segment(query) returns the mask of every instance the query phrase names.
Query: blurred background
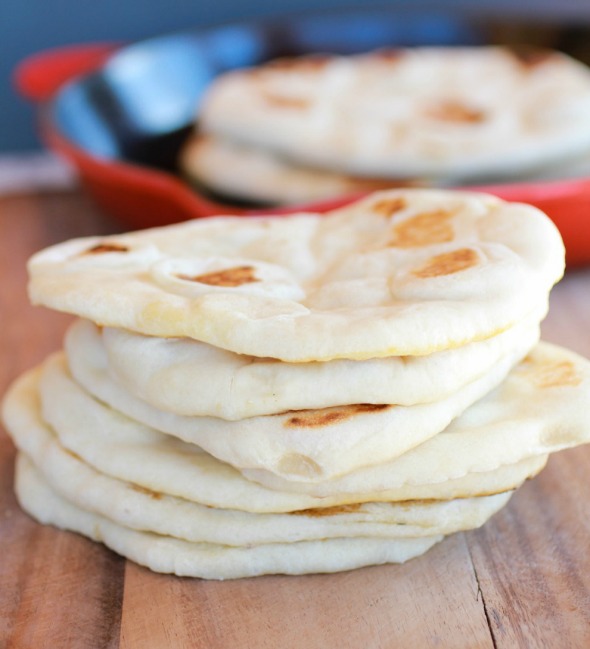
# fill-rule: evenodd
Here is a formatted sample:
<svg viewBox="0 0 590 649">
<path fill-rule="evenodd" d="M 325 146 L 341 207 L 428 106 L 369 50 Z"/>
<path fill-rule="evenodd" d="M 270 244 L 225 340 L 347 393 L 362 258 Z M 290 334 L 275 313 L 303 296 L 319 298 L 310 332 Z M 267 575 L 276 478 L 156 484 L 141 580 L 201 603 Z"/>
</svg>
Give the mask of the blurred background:
<svg viewBox="0 0 590 649">
<path fill-rule="evenodd" d="M 0 154 L 39 151 L 42 147 L 36 134 L 34 111 L 30 104 L 18 96 L 13 87 L 11 76 L 16 65 L 31 54 L 48 49 L 85 42 L 129 42 L 180 30 L 216 25 L 233 21 L 313 10 L 327 10 L 363 6 L 420 6 L 416 0 L 394 0 L 378 3 L 348 2 L 341 0 L 42 0 L 0 0 L 0 104 L 2 118 L 0 122 Z M 482 13 L 499 24 L 497 29 L 503 29 L 507 40 L 535 40 L 542 44 L 559 47 L 565 37 L 570 50 L 585 59 L 589 48 L 590 0 L 440 0 L 423 4 L 445 10 Z"/>
</svg>

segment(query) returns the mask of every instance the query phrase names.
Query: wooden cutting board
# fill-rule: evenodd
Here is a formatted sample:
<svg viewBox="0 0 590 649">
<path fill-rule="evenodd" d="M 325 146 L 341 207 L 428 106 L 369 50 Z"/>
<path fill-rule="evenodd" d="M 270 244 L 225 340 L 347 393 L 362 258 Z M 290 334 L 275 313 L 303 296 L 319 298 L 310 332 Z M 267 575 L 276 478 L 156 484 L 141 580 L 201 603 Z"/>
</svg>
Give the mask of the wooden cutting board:
<svg viewBox="0 0 590 649">
<path fill-rule="evenodd" d="M 424 556 L 400 566 L 373 567 L 339 574 L 298 577 L 275 576 L 224 582 L 209 582 L 154 574 L 77 535 L 41 526 L 20 511 L 12 493 L 13 445 L 4 433 L 0 433 L 0 647 L 9 649 L 114 648 L 163 649 L 169 647 L 248 649 L 383 648 L 590 648 L 590 445 L 554 455 L 541 475 L 524 485 L 505 508 L 480 530 L 451 536 Z M 81 195 L 75 192 L 0 198 L 0 394 L 14 377 L 59 347 L 68 317 L 28 306 L 25 293 L 25 261 L 32 252 L 64 238 L 116 231 L 117 225 L 96 211 Z M 551 313 L 545 323 L 544 337 L 590 357 L 590 269 L 571 272 L 553 292 Z"/>
</svg>

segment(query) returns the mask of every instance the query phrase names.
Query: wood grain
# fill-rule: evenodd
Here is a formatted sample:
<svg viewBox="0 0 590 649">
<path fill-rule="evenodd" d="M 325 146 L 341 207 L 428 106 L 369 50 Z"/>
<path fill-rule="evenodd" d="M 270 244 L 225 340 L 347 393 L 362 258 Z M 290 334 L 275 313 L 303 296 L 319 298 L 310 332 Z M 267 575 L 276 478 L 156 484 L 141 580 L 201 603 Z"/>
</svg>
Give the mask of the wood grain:
<svg viewBox="0 0 590 649">
<path fill-rule="evenodd" d="M 493 647 L 463 535 L 457 535 L 447 539 L 420 560 L 397 566 L 375 567 L 331 575 L 316 575 L 296 577 L 273 576 L 224 582 L 172 579 L 129 564 L 126 577 L 122 624 L 122 648 L 140 647 L 153 648 L 169 646 L 172 639 L 184 646 L 206 649 L 233 647 L 272 649 L 276 647 L 317 649 L 333 646 L 348 648 L 366 647 L 370 648 L 402 646 L 410 637 L 417 647 Z M 148 608 L 141 606 L 146 586 L 155 595 Z M 171 614 L 177 621 L 173 639 L 165 623 Z M 464 642 L 456 643 L 463 634 Z"/>
<path fill-rule="evenodd" d="M 525 485 L 504 509 L 479 531 L 452 536 L 422 557 L 401 566 L 374 567 L 340 574 L 299 577 L 273 576 L 224 582 L 209 582 L 154 574 L 79 536 L 38 525 L 19 510 L 12 493 L 13 446 L 4 432 L 0 436 L 0 648 L 18 649 L 56 647 L 148 649 L 183 648 L 207 649 L 424 648 L 590 648 L 590 446 L 556 454 L 539 477 Z M 25 261 L 35 250 L 70 237 L 117 231 L 121 227 L 101 214 L 78 192 L 0 198 L 0 394 L 19 373 L 59 347 L 69 317 L 29 306 L 25 291 Z M 544 337 L 590 357 L 590 270 L 572 271 L 553 293 L 551 312 L 544 325 Z"/>
<path fill-rule="evenodd" d="M 121 607 L 125 561 L 76 535 L 40 526 L 20 511 L 14 498 L 12 487 L 14 447 L 3 431 L 0 435 L 0 608 L 0 646 L 12 649 L 46 647 L 118 647 Z M 60 347 L 64 330 L 71 318 L 46 310 L 30 306 L 26 296 L 26 259 L 38 249 L 65 238 L 109 231 L 119 227 L 95 211 L 81 196 L 70 194 L 49 194 L 36 197 L 13 197 L 0 200 L 0 316 L 2 325 L 0 339 L 0 395 L 21 371 L 39 362 L 50 352 Z"/>
<path fill-rule="evenodd" d="M 590 470 L 590 448 L 585 447 L 559 453 L 552 457 L 548 468 L 536 479 L 528 483 L 516 494 L 511 503 L 485 526 L 472 534 L 469 544 L 495 642 L 497 647 L 590 647 L 590 574 L 588 558 L 590 531 L 589 509 L 587 499 Z"/>
</svg>

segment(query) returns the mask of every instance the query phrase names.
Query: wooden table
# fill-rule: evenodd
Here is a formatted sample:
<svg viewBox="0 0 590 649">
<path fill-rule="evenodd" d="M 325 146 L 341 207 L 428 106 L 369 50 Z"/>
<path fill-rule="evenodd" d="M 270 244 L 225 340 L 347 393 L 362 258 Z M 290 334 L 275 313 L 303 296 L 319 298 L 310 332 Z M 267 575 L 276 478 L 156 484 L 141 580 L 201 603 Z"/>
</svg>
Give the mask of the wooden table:
<svg viewBox="0 0 590 649">
<path fill-rule="evenodd" d="M 174 647 L 248 649 L 383 648 L 590 648 L 590 445 L 554 455 L 545 471 L 515 494 L 509 505 L 480 530 L 451 536 L 424 556 L 401 566 L 374 567 L 340 574 L 297 577 L 266 577 L 225 582 L 209 582 L 154 574 L 81 537 L 36 524 L 18 509 L 12 490 L 14 446 L 4 433 L 0 433 L 0 647 L 12 649 L 121 647 L 144 649 Z M 69 237 L 115 232 L 121 227 L 98 211 L 80 192 L 71 191 L 0 197 L 0 394 L 15 376 L 58 347 L 69 317 L 29 306 L 25 294 L 25 261 L 33 251 Z M 544 325 L 544 337 L 590 357 L 590 269 L 572 271 L 553 292 L 551 312 Z"/>
</svg>

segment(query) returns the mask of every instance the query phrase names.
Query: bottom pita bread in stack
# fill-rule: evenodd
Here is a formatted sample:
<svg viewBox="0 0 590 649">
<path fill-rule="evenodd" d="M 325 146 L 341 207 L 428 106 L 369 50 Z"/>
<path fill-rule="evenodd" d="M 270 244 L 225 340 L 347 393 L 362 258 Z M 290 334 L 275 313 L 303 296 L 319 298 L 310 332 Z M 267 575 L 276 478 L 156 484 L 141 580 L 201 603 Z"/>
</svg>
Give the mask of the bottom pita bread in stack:
<svg viewBox="0 0 590 649">
<path fill-rule="evenodd" d="M 41 522 L 77 531 L 154 570 L 215 580 L 276 573 L 334 572 L 374 564 L 401 562 L 422 554 L 446 535 L 480 526 L 507 503 L 515 489 L 542 469 L 550 453 L 590 440 L 585 404 L 590 393 L 590 363 L 570 352 L 538 341 L 539 323 L 546 312 L 548 293 L 563 268 L 563 250 L 558 235 L 542 214 L 524 206 L 515 206 L 507 229 L 501 201 L 471 194 L 406 192 L 379 195 L 334 215 L 242 220 L 228 218 L 94 241 L 70 242 L 41 253 L 30 263 L 34 300 L 83 316 L 67 332 L 65 349 L 15 381 L 4 401 L 3 419 L 18 449 L 16 492 L 22 507 Z M 183 279 L 187 267 L 222 263 L 257 278 L 244 284 L 223 270 Z M 439 260 L 454 249 L 478 249 L 477 268 Z M 393 297 L 371 288 L 372 277 L 392 282 Z M 426 284 L 403 283 L 409 266 Z M 364 295 L 350 295 L 340 289 L 351 279 Z M 286 358 L 263 354 L 282 347 Z M 287 251 L 283 270 L 272 268 Z M 434 257 L 437 261 L 435 287 L 431 283 Z M 452 309 L 458 308 L 466 321 L 455 319 Z M 333 332 L 326 344 L 316 336 Z"/>
</svg>

